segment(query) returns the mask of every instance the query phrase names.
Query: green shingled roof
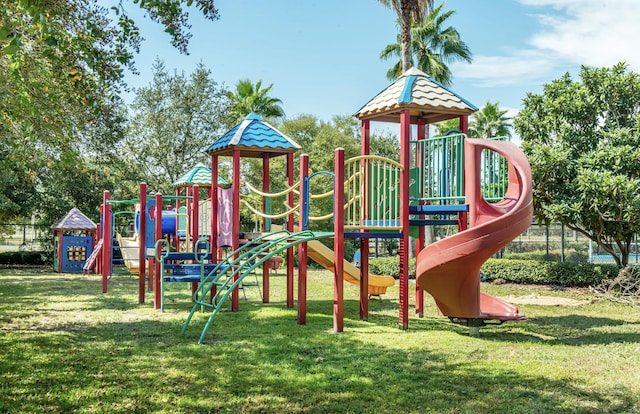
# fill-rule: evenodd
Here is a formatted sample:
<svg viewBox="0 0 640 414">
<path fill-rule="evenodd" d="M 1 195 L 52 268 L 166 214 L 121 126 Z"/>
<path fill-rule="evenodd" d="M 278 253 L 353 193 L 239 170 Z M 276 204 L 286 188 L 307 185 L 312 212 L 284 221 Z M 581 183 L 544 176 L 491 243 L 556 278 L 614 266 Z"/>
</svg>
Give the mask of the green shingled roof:
<svg viewBox="0 0 640 414">
<path fill-rule="evenodd" d="M 173 184 L 174 187 L 182 187 L 196 184 L 202 187 L 211 187 L 211 179 L 212 173 L 211 169 L 202 163 L 198 163 L 195 167 L 178 178 Z M 227 181 L 220 177 L 218 177 L 218 185 L 221 185 L 225 186 L 229 184 Z"/>
</svg>

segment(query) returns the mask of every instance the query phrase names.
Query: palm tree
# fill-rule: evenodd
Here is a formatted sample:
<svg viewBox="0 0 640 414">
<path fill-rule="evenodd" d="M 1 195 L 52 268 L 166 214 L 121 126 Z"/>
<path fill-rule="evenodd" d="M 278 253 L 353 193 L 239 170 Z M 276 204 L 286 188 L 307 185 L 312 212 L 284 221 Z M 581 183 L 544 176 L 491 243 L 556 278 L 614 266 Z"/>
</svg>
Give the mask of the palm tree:
<svg viewBox="0 0 640 414">
<path fill-rule="evenodd" d="M 441 14 L 444 3 L 432 10 L 427 16 L 412 27 L 411 56 L 411 64 L 416 58 L 417 68 L 430 75 L 436 80 L 446 86 L 451 85 L 452 77 L 448 64 L 457 61 L 471 62 L 472 56 L 469 48 L 461 39 L 457 30 L 451 26 L 445 27 L 446 22 L 456 11 L 451 10 Z M 387 46 L 380 55 L 381 59 L 388 59 L 392 57 L 401 57 L 401 44 L 395 43 Z M 399 60 L 387 73 L 387 77 L 392 81 L 404 72 L 404 66 Z M 401 42 L 401 34 L 397 40 Z"/>
<path fill-rule="evenodd" d="M 421 20 L 429 10 L 433 8 L 433 0 L 377 0 L 383 5 L 388 8 L 395 10 L 401 27 L 401 32 L 399 42 L 401 46 L 401 51 L 402 73 L 412 67 L 411 50 L 411 40 L 412 36 L 411 29 L 413 22 Z"/>
<path fill-rule="evenodd" d="M 233 122 L 239 122 L 252 112 L 262 116 L 264 118 L 281 118 L 285 115 L 281 106 L 282 102 L 280 99 L 271 97 L 267 95 L 273 86 L 272 84 L 262 89 L 262 80 L 257 81 L 255 85 L 248 79 L 241 79 L 236 85 L 236 93 L 228 92 L 227 95 L 231 101 L 231 106 L 229 115 L 233 120 Z"/>
<path fill-rule="evenodd" d="M 472 118 L 469 124 L 469 136 L 485 138 L 490 138 L 500 136 L 504 136 L 511 137 L 511 122 L 512 118 L 506 116 L 507 110 L 500 110 L 498 101 L 494 104 L 488 101 L 487 102 L 484 107 L 472 115 Z"/>
</svg>

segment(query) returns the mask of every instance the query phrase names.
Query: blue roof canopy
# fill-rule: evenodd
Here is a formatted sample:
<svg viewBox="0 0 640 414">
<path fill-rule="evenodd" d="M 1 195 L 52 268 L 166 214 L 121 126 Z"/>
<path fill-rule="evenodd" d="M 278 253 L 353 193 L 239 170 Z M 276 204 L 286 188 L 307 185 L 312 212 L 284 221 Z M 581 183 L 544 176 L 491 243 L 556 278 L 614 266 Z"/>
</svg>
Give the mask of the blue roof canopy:
<svg viewBox="0 0 640 414">
<path fill-rule="evenodd" d="M 262 119 L 262 117 L 252 112 L 238 124 L 215 141 L 206 151 L 211 155 L 231 155 L 235 149 L 240 150 L 241 157 L 262 157 L 266 152 L 276 156 L 295 152 L 302 148 L 290 138 Z"/>
</svg>

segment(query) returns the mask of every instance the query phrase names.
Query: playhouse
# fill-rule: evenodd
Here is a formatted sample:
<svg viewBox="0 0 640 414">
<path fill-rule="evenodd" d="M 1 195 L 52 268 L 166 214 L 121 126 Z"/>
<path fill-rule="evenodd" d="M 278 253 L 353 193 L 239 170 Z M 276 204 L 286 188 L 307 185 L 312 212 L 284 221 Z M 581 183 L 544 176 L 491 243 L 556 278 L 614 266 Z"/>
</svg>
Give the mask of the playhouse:
<svg viewBox="0 0 640 414">
<path fill-rule="evenodd" d="M 53 267 L 55 272 L 82 272 L 86 261 L 93 250 L 93 242 L 97 228 L 96 224 L 85 215 L 78 209 L 74 207 L 63 217 L 51 226 L 54 233 L 54 254 Z"/>
</svg>

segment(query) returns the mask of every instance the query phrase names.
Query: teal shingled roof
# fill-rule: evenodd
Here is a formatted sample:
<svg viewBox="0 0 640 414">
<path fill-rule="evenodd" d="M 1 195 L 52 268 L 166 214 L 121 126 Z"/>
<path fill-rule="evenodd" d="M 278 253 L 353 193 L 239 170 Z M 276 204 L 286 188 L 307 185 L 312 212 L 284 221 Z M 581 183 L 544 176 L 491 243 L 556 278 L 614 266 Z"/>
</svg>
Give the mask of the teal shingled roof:
<svg viewBox="0 0 640 414">
<path fill-rule="evenodd" d="M 173 184 L 174 187 L 182 187 L 196 184 L 202 187 L 211 187 L 211 182 L 212 172 L 210 168 L 199 162 L 195 167 L 178 178 Z M 221 177 L 218 177 L 218 186 L 227 186 L 229 183 Z"/>
<path fill-rule="evenodd" d="M 266 153 L 270 153 L 274 155 L 280 155 L 294 152 L 302 148 L 290 138 L 266 122 L 257 114 L 251 113 L 238 124 L 214 142 L 206 151 L 208 154 L 225 155 L 231 155 L 234 149 L 239 149 L 241 157 L 261 157 Z"/>
<path fill-rule="evenodd" d="M 74 207 L 62 218 L 57 222 L 51 226 L 53 230 L 80 230 L 87 231 L 96 230 L 97 228 L 96 224 L 78 209 Z"/>
</svg>

